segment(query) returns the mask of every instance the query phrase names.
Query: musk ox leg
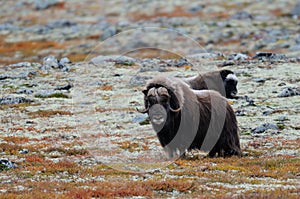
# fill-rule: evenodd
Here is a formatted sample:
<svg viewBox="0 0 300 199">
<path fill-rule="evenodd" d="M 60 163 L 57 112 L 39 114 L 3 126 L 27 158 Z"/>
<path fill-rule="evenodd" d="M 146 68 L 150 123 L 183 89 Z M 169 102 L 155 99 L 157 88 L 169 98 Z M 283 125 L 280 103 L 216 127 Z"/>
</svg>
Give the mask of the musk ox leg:
<svg viewBox="0 0 300 199">
<path fill-rule="evenodd" d="M 213 149 L 208 153 L 208 157 L 212 158 L 213 156 L 214 158 L 217 152 L 218 154 L 220 149 L 217 144 L 213 147 Z"/>
</svg>

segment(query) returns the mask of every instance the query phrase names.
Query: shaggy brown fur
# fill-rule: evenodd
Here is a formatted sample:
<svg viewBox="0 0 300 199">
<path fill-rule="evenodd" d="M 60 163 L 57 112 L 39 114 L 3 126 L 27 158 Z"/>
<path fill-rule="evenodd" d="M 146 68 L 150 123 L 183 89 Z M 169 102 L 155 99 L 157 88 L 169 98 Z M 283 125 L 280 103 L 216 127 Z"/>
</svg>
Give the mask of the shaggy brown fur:
<svg viewBox="0 0 300 199">
<path fill-rule="evenodd" d="M 192 89 L 197 90 L 206 90 L 206 89 L 218 91 L 222 95 L 227 97 L 228 98 L 236 98 L 237 90 L 237 85 L 238 81 L 233 71 L 227 70 L 221 70 L 219 71 L 214 71 L 206 73 L 205 73 L 201 75 L 200 74 L 194 77 L 186 78 L 183 80 L 188 84 L 189 84 Z"/>
<path fill-rule="evenodd" d="M 233 110 L 225 98 L 215 91 L 204 90 L 198 91 L 193 90 L 184 82 L 175 78 L 157 77 L 147 82 L 148 83 L 143 91 L 145 107 L 146 111 L 149 115 L 152 125 L 157 134 L 159 141 L 168 153 L 171 158 L 179 152 L 182 154 L 187 150 L 198 149 L 209 151 L 209 156 L 212 157 L 216 155 L 223 156 L 240 155 L 240 148 L 237 121 Z M 180 108 L 179 112 L 171 111 Z M 166 120 L 161 124 L 157 123 L 162 120 Z M 156 108 L 151 109 L 151 107 L 160 107 Z M 167 90 L 167 95 L 165 90 Z"/>
</svg>

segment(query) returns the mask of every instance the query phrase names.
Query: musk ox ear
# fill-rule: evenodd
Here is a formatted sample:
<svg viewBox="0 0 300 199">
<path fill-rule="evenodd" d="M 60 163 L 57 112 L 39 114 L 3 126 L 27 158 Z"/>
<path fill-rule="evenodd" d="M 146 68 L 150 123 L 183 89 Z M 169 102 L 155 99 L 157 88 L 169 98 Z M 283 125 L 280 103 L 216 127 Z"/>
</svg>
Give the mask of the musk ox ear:
<svg viewBox="0 0 300 199">
<path fill-rule="evenodd" d="M 221 69 L 220 74 L 221 75 L 223 82 L 229 74 L 234 74 L 231 70 L 227 70 L 225 69 L 226 70 L 222 70 Z"/>
<path fill-rule="evenodd" d="M 145 96 L 147 96 L 148 92 L 148 89 L 146 88 L 145 87 L 142 91 Z"/>
</svg>

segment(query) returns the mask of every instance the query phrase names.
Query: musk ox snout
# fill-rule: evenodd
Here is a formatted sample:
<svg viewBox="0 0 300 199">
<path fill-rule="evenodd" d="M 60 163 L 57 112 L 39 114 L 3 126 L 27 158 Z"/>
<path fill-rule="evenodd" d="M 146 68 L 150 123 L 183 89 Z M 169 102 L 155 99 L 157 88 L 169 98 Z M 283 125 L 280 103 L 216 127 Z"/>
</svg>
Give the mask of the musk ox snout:
<svg viewBox="0 0 300 199">
<path fill-rule="evenodd" d="M 149 112 L 149 117 L 152 125 L 155 131 L 158 132 L 163 128 L 166 122 L 167 118 L 167 113 L 165 109 L 162 105 L 158 104 L 154 104 L 154 105 L 150 107 Z"/>
</svg>

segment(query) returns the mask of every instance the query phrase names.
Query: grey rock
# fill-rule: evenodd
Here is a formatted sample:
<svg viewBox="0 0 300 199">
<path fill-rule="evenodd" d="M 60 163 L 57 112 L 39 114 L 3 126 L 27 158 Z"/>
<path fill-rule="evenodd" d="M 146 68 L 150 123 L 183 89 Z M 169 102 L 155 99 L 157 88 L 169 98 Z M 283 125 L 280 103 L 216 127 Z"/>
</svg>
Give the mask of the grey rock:
<svg viewBox="0 0 300 199">
<path fill-rule="evenodd" d="M 237 110 L 235 113 L 236 116 L 246 116 L 247 115 L 247 111 L 245 110 Z"/>
<path fill-rule="evenodd" d="M 280 121 L 282 122 L 283 121 L 289 120 L 287 116 L 280 116 L 275 120 Z"/>
<path fill-rule="evenodd" d="M 21 149 L 20 151 L 19 149 L 19 154 L 28 154 L 29 152 L 29 150 L 27 149 Z"/>
<path fill-rule="evenodd" d="M 104 30 L 99 39 L 102 41 L 107 39 L 117 34 L 117 28 L 114 26 L 112 26 Z"/>
<path fill-rule="evenodd" d="M 24 98 L 25 97 L 13 97 L 7 96 L 9 97 L 4 97 L 0 98 L 0 104 L 3 105 L 8 105 L 17 104 L 24 103 L 28 103 L 32 102 L 32 100 Z"/>
<path fill-rule="evenodd" d="M 197 4 L 199 5 L 194 5 L 192 6 L 188 9 L 190 13 L 192 13 L 193 14 L 198 12 L 204 9 L 206 7 L 203 5 L 201 5 Z"/>
<path fill-rule="evenodd" d="M 247 96 L 244 96 L 245 101 L 248 102 L 248 106 L 255 106 L 254 101 L 253 99 Z"/>
<path fill-rule="evenodd" d="M 187 59 L 209 59 L 218 57 L 219 55 L 215 53 L 196 53 L 198 54 L 194 54 L 186 56 Z"/>
<path fill-rule="evenodd" d="M 237 13 L 232 15 L 230 18 L 233 19 L 243 20 L 248 19 L 253 19 L 253 16 L 249 13 L 245 11 L 238 11 Z"/>
<path fill-rule="evenodd" d="M 73 84 L 69 83 L 67 85 L 55 88 L 55 90 L 68 90 L 72 88 L 73 86 Z"/>
<path fill-rule="evenodd" d="M 49 8 L 51 6 L 53 6 L 57 4 L 59 2 L 56 0 L 34 0 L 34 8 L 37 10 L 41 10 Z"/>
<path fill-rule="evenodd" d="M 8 67 L 13 68 L 29 67 L 32 65 L 30 62 L 29 62 L 21 62 L 17 63 L 8 65 Z"/>
<path fill-rule="evenodd" d="M 192 66 L 192 62 L 191 64 L 186 58 L 181 58 L 177 60 L 176 60 L 174 64 L 173 65 L 177 67 L 182 67 L 188 65 Z"/>
<path fill-rule="evenodd" d="M 17 89 L 16 94 L 27 94 L 28 95 L 33 93 L 33 90 L 27 89 L 19 89 L 21 90 L 18 90 Z"/>
<path fill-rule="evenodd" d="M 219 64 L 218 63 L 218 67 L 222 67 L 235 65 L 235 62 L 232 60 L 228 60 L 223 62 Z"/>
<path fill-rule="evenodd" d="M 286 88 L 285 88 L 279 93 L 278 97 L 288 97 L 298 95 L 300 95 L 299 89 L 288 87 Z"/>
<path fill-rule="evenodd" d="M 49 23 L 48 22 L 47 27 L 52 29 L 61 28 L 65 28 L 77 25 L 77 23 L 75 22 L 69 21 L 71 20 L 62 19 L 61 20 L 57 20 Z"/>
<path fill-rule="evenodd" d="M 61 59 L 60 58 L 59 64 L 64 65 L 67 63 L 71 63 L 72 62 L 68 59 L 70 58 L 65 57 Z"/>
<path fill-rule="evenodd" d="M 9 78 L 9 76 L 7 75 L 2 75 L 1 73 L 0 78 L 0 80 L 4 80 Z"/>
<path fill-rule="evenodd" d="M 142 76 L 137 75 L 133 76 L 130 80 L 129 84 L 132 86 L 140 86 L 146 83 L 146 79 L 147 80 L 152 78 L 147 76 Z"/>
<path fill-rule="evenodd" d="M 251 80 L 258 83 L 262 83 L 266 81 L 266 78 L 262 78 L 258 77 L 259 78 L 254 78 Z"/>
<path fill-rule="evenodd" d="M 0 171 L 6 170 L 9 169 L 16 168 L 17 166 L 14 162 L 8 161 L 10 160 L 1 159 L 0 162 Z"/>
<path fill-rule="evenodd" d="M 300 44 L 300 35 L 295 38 L 295 42 L 296 44 Z"/>
<path fill-rule="evenodd" d="M 138 115 L 132 119 L 132 122 L 136 123 L 140 123 L 145 121 L 148 117 L 148 115 L 146 114 L 142 114 Z"/>
<path fill-rule="evenodd" d="M 66 65 L 72 62 L 66 57 L 65 57 L 61 59 L 60 59 L 58 63 L 59 64 L 59 68 L 63 69 L 62 70 L 62 71 L 67 72 L 69 71 L 69 69 Z"/>
<path fill-rule="evenodd" d="M 240 61 L 244 61 L 249 58 L 246 54 L 238 53 L 236 54 L 231 54 L 228 56 L 228 60 Z"/>
<path fill-rule="evenodd" d="M 294 45 L 290 47 L 289 46 L 289 51 L 300 51 L 300 44 L 296 44 L 298 45 Z"/>
<path fill-rule="evenodd" d="M 52 68 L 59 68 L 59 63 L 56 57 L 52 55 L 50 55 L 43 58 L 43 64 L 41 68 L 43 70 L 48 70 Z"/>
<path fill-rule="evenodd" d="M 35 97 L 42 98 L 46 98 L 54 94 L 62 94 L 63 90 L 62 91 L 56 90 L 41 90 L 37 92 L 36 91 Z"/>
<path fill-rule="evenodd" d="M 266 123 L 262 125 L 255 128 L 251 130 L 251 133 L 255 134 L 259 134 L 265 132 L 265 131 L 270 129 L 275 130 L 279 130 L 278 126 L 274 124 L 268 123 Z"/>
<path fill-rule="evenodd" d="M 25 32 L 39 34 L 46 34 L 48 33 L 50 29 L 46 26 L 38 25 L 32 25 L 34 26 L 26 27 L 24 30 Z"/>
<path fill-rule="evenodd" d="M 300 1 L 298 1 L 295 6 L 291 12 L 291 15 L 294 16 L 299 16 L 300 14 Z"/>
<path fill-rule="evenodd" d="M 10 23 L 2 23 L 4 24 L 0 24 L 0 31 L 14 31 L 19 30 L 19 27 L 14 25 Z"/>
<path fill-rule="evenodd" d="M 257 52 L 255 56 L 253 56 L 253 59 L 257 59 L 262 60 L 266 58 L 268 58 L 270 60 L 283 60 L 287 59 L 286 55 L 282 54 L 278 54 L 269 52 Z"/>
<path fill-rule="evenodd" d="M 101 55 L 91 59 L 90 63 L 95 65 L 100 64 L 104 62 L 110 62 L 127 63 L 134 63 L 135 61 L 135 59 L 127 56 L 119 55 L 113 55 L 103 56 Z"/>
</svg>

